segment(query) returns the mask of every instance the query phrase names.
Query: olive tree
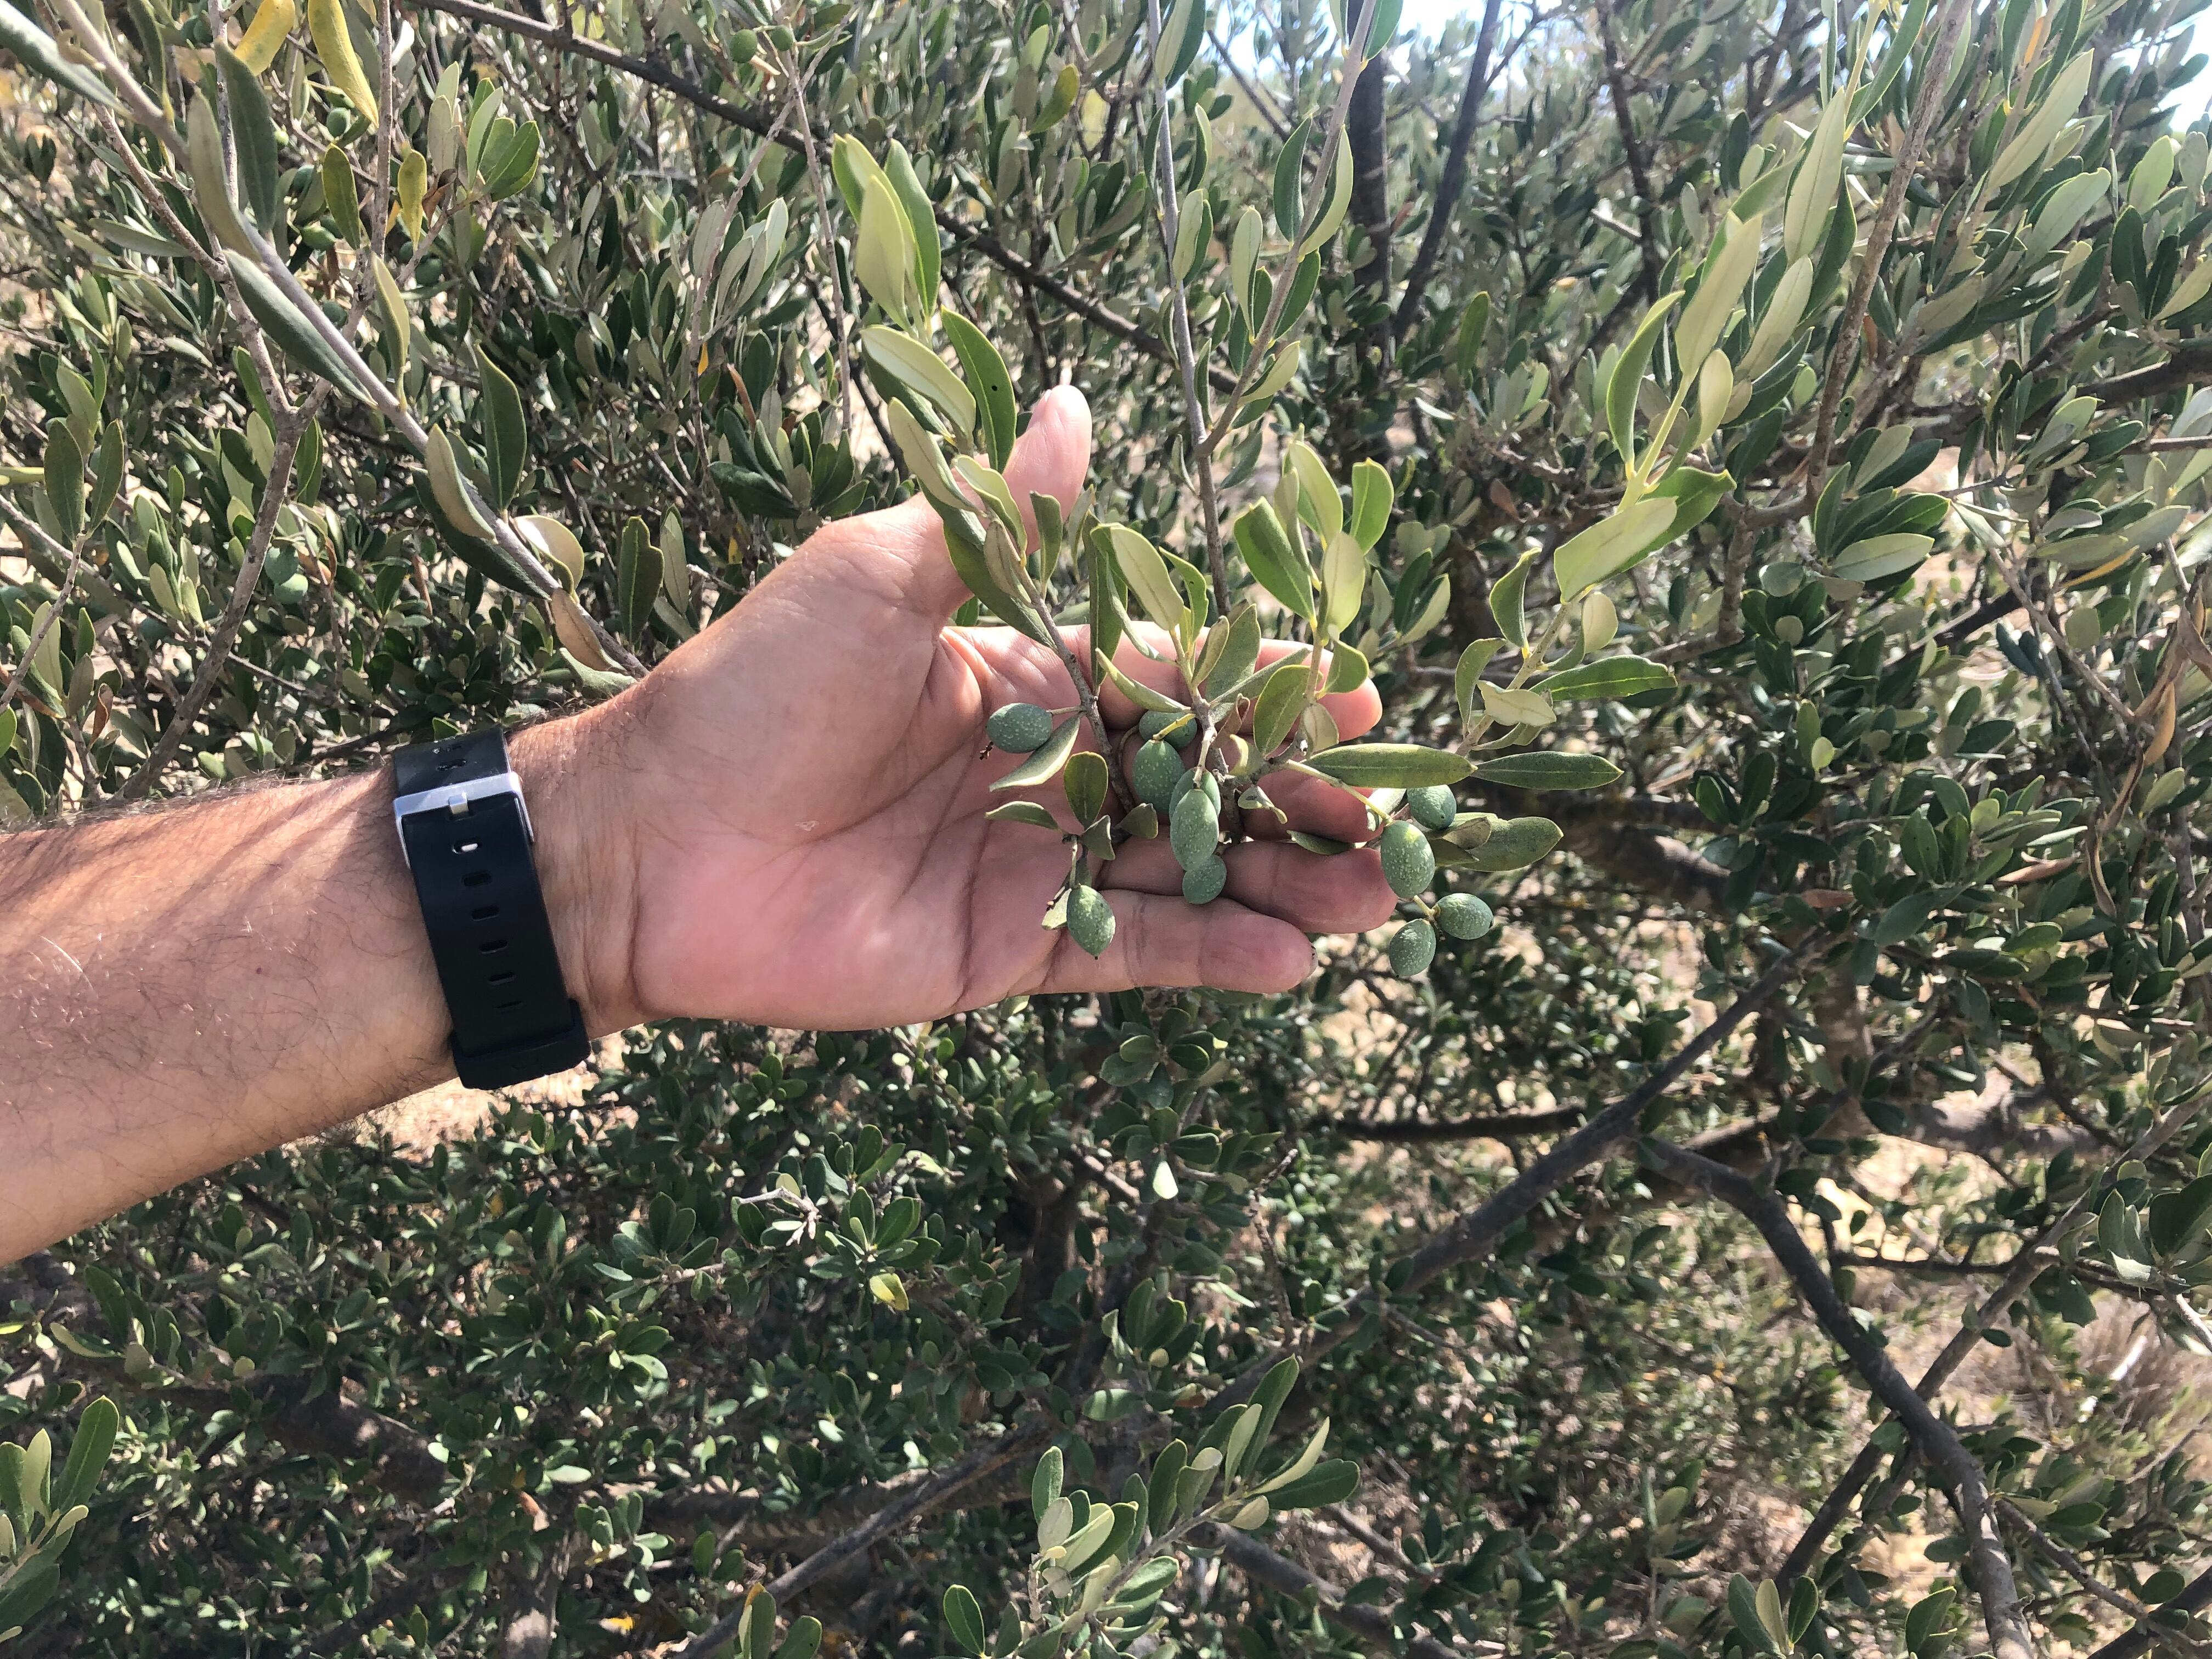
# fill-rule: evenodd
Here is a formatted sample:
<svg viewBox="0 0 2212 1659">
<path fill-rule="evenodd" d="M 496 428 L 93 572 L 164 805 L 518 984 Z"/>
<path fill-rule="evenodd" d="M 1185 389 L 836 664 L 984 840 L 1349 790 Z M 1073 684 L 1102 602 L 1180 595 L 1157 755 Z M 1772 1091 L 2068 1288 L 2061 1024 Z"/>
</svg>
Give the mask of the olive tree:
<svg viewBox="0 0 2212 1659">
<path fill-rule="evenodd" d="M 1402 915 L 1376 938 L 1333 941 L 1300 993 L 1038 999 L 894 1032 L 806 1036 L 683 1022 L 633 1031 L 569 1104 L 526 1093 L 427 1152 L 380 1128 L 241 1164 L 0 1272 L 0 1621 L 28 1650 L 811 1654 L 825 1638 L 914 1653 L 1802 1653 L 2187 1650 L 2211 1637 L 2207 1500 L 2173 1398 L 2118 1410 L 2098 1331 L 2211 1353 L 2212 1140 L 2203 799 L 2212 782 L 2210 123 L 2180 127 L 2190 1 L 1487 1 L 1433 35 L 1402 29 L 1394 0 L 605 3 L 3 1 L 0 314 L 0 810 L 16 821 L 370 763 L 401 743 L 618 696 L 827 520 L 920 491 L 974 598 L 958 623 L 1018 629 L 1062 658 L 1074 702 L 998 708 L 975 737 L 1006 754 L 1000 816 L 1066 848 L 1039 922 L 1097 955 L 1114 926 L 1097 884 L 1132 839 L 1166 838 L 1195 905 L 1223 891 L 1226 845 L 1283 834 L 1285 788 L 1333 792 L 1346 834 L 1290 833 L 1310 858 L 1379 855 Z M 1030 398 L 1065 381 L 1091 395 L 1106 459 L 1076 512 L 1014 499 L 1001 472 Z M 1319 698 L 1373 677 L 1385 728 L 1345 742 Z M 1107 685 L 1142 711 L 1127 734 L 1101 719 Z"/>
</svg>

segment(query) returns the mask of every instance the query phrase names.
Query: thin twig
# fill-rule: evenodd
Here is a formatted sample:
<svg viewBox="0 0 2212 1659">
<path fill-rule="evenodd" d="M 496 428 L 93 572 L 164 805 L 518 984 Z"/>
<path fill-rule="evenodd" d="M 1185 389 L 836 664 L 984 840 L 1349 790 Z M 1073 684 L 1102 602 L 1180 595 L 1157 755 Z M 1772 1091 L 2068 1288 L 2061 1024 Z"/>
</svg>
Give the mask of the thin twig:
<svg viewBox="0 0 2212 1659">
<path fill-rule="evenodd" d="M 1181 221 L 1174 166 L 1171 92 L 1163 76 L 1157 90 L 1159 122 L 1155 161 L 1158 225 L 1168 279 L 1170 331 L 1183 397 L 1185 419 L 1201 512 L 1201 523 L 1216 611 L 1225 617 L 1230 608 L 1230 591 L 1224 552 L 1222 547 L 1209 447 L 1204 441 L 1206 418 L 1200 399 L 1197 368 L 1185 291 L 1175 263 Z M 1147 0 L 1148 21 L 1158 52 L 1163 27 L 1159 0 Z M 1252 356 L 1261 355 L 1260 343 L 1254 341 Z"/>
<path fill-rule="evenodd" d="M 71 548 L 53 600 L 48 605 L 31 632 L 18 664 L 0 691 L 0 710 L 5 710 L 13 702 L 31 672 L 32 665 L 46 637 L 63 617 L 64 607 L 82 568 L 90 531 L 89 526 Z M 25 520 L 19 519 L 11 505 L 0 502 L 0 509 L 20 534 L 24 533 Z"/>
<path fill-rule="evenodd" d="M 834 359 L 839 376 L 838 408 L 842 431 L 852 429 L 852 404 L 854 372 L 852 356 L 852 338 L 843 305 L 842 277 L 837 267 L 829 194 L 824 184 L 817 144 L 808 141 L 799 145 L 816 198 L 828 264 L 828 305 L 833 335 Z M 776 53 L 776 60 L 787 82 L 796 112 L 798 131 L 811 135 L 812 130 L 805 95 L 805 70 L 794 51 Z M 925 305 L 934 304 L 934 295 L 922 296 Z"/>
<path fill-rule="evenodd" d="M 1910 126 L 1893 161 L 1886 190 L 1869 232 L 1856 279 L 1838 331 L 1816 419 L 1815 432 L 1808 456 L 1804 501 L 1808 505 L 1817 500 L 1834 438 L 1834 429 L 1844 386 L 1861 343 L 1861 330 L 1883 258 L 1937 115 L 1948 96 L 1950 63 L 1972 7 L 1970 0 L 1949 0 L 1932 59 L 1925 66 L 1921 94 Z"/>
<path fill-rule="evenodd" d="M 1304 244 L 1327 206 L 1333 185 L 1335 162 L 1363 60 L 1360 43 L 1372 10 L 1373 0 L 1355 8 L 1358 16 L 1349 22 L 1344 45 L 1343 66 L 1338 94 L 1320 143 L 1317 182 L 1321 187 L 1313 192 L 1274 282 L 1268 309 L 1259 328 L 1254 331 L 1247 359 L 1200 447 L 1208 454 L 1218 449 L 1235 425 L 1246 387 L 1273 347 Z"/>
<path fill-rule="evenodd" d="M 1407 270 L 1392 326 L 1395 336 L 1401 340 L 1416 320 L 1425 289 L 1437 261 L 1467 177 L 1470 146 L 1493 75 L 1492 58 L 1505 0 L 1488 0 L 1454 127 L 1421 242 Z"/>
<path fill-rule="evenodd" d="M 1644 1113 L 1769 1000 L 1800 975 L 1826 939 L 1816 932 L 1790 948 L 1650 1077 L 1528 1164 L 1514 1180 L 1395 1264 L 1389 1276 L 1395 1296 L 1416 1292 L 1451 1268 L 1488 1259 L 1510 1230 L 1583 1170 L 1605 1159 L 1633 1138 Z M 1358 1332 L 1365 1316 L 1380 1310 L 1385 1296 L 1372 1286 L 1342 1303 L 1327 1316 L 1329 1322 L 1296 1350 L 1308 1364 Z M 1282 1353 L 1273 1351 L 1249 1366 L 1218 1400 L 1224 1406 L 1246 1399 Z"/>
<path fill-rule="evenodd" d="M 304 432 L 323 393 L 320 382 L 304 408 L 280 419 L 255 521 L 228 605 L 211 636 L 207 652 L 191 683 L 143 762 L 118 792 L 124 799 L 141 799 L 183 743 L 214 690 L 249 613 L 279 514 L 290 498 L 291 470 Z"/>
<path fill-rule="evenodd" d="M 856 1527 L 810 1554 L 764 1586 L 780 1602 L 786 1601 L 836 1567 L 913 1522 L 951 1502 L 961 1491 L 1050 1440 L 1059 1425 L 1050 1418 L 1040 1414 L 1024 1425 L 973 1449 L 927 1481 L 913 1487 Z M 735 1609 L 690 1638 L 675 1655 L 673 1659 L 705 1659 L 733 1638 L 744 1616 L 748 1598 L 741 1598 Z"/>
<path fill-rule="evenodd" d="M 2000 1498 L 1996 1504 L 2004 1516 L 2093 1597 L 2144 1626 L 2156 1640 L 2193 1659 L 2202 1659 L 2205 1648 L 2178 1632 L 2163 1630 L 2149 1623 L 2152 1611 L 2136 1600 L 2099 1581 L 2088 1564 L 2052 1539 L 2012 1500 Z"/>
</svg>

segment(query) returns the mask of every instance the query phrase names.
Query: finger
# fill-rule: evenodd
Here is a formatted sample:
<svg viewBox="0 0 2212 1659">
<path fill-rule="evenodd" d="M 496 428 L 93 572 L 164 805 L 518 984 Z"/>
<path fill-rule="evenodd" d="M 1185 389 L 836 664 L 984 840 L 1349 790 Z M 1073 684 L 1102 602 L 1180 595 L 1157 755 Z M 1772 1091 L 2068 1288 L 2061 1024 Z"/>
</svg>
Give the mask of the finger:
<svg viewBox="0 0 2212 1659">
<path fill-rule="evenodd" d="M 1340 738 L 1347 740 L 1366 733 L 1378 723 L 1382 712 L 1381 700 L 1371 679 L 1366 679 L 1350 691 L 1325 694 L 1318 700 L 1334 721 Z M 1265 641 L 1259 653 L 1259 664 L 1267 665 L 1301 647 L 1289 641 Z M 1325 674 L 1333 653 L 1324 652 L 1321 657 Z"/>
<path fill-rule="evenodd" d="M 971 594 L 952 567 L 945 543 L 941 520 L 928 501 L 919 494 L 896 507 L 827 526 L 809 545 L 807 552 L 844 558 L 890 587 L 900 601 L 941 626 Z M 1031 494 L 1050 494 L 1071 516 L 1085 477 L 1091 455 L 1091 424 L 1087 402 L 1074 386 L 1060 386 L 1039 399 L 1003 473 L 1035 544 L 1036 527 L 1030 501 Z"/>
<path fill-rule="evenodd" d="M 1259 780 L 1259 786 L 1285 816 L 1282 820 L 1261 807 L 1245 811 L 1242 822 L 1245 832 L 1260 839 L 1280 842 L 1291 829 L 1346 842 L 1366 842 L 1377 831 L 1360 794 L 1345 787 L 1320 778 L 1285 769 L 1271 773 Z M 1124 730 L 1111 735 L 1123 778 L 1131 778 L 1142 740 L 1135 731 Z M 1238 793 L 1251 785 L 1247 779 L 1235 783 Z M 1081 748 L 1094 748 L 1086 736 L 1079 741 Z M 1186 765 L 1191 751 L 1183 751 Z"/>
<path fill-rule="evenodd" d="M 1115 933 L 1103 955 L 1094 959 L 1063 933 L 1033 992 L 1103 992 L 1145 987 L 1182 988 L 1203 986 L 1222 990 L 1263 993 L 1288 991 L 1305 978 L 1313 968 L 1313 951 L 1304 933 L 1288 922 L 1255 912 L 1224 898 L 1201 908 L 1170 897 L 1124 890 L 1104 893 L 1115 918 Z"/>
<path fill-rule="evenodd" d="M 1291 829 L 1346 842 L 1365 842 L 1376 832 L 1362 799 L 1343 787 L 1311 776 L 1287 771 L 1269 775 L 1264 781 L 1267 794 L 1288 818 L 1287 825 L 1264 811 L 1247 811 L 1243 820 L 1247 832 L 1264 839 L 1279 839 Z"/>
<path fill-rule="evenodd" d="M 1115 665 L 1132 681 L 1178 700 L 1185 695 L 1184 682 L 1165 631 L 1148 623 L 1135 623 L 1132 629 L 1142 635 L 1145 643 L 1161 655 L 1159 661 L 1146 656 L 1135 644 L 1125 640 L 1115 653 Z M 1336 723 L 1340 737 L 1349 739 L 1369 731 L 1380 720 L 1380 697 L 1370 682 L 1347 692 L 1326 695 L 1319 700 Z M 1100 708 L 1110 726 L 1124 726 L 1134 724 L 1145 711 L 1109 680 L 1100 687 Z M 1261 665 L 1272 664 L 1307 647 L 1290 640 L 1263 641 L 1258 658 Z"/>
<path fill-rule="evenodd" d="M 1243 842 L 1224 849 L 1229 874 L 1224 896 L 1250 910 L 1280 920 L 1307 933 L 1359 933 L 1384 925 L 1395 910 L 1396 899 L 1382 876 L 1378 856 L 1368 851 L 1322 857 L 1283 843 Z M 1163 841 L 1130 841 L 1103 870 L 1101 884 L 1104 888 L 1180 896 L 1182 872 Z"/>
</svg>

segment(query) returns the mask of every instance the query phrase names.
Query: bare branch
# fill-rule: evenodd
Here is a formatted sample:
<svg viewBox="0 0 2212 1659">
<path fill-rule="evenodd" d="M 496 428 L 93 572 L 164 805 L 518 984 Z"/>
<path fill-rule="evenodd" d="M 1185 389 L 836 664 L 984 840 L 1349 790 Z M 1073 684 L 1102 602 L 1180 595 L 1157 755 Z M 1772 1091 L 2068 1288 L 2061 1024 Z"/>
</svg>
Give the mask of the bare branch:
<svg viewBox="0 0 2212 1659">
<path fill-rule="evenodd" d="M 1802 974 L 1823 939 L 1816 933 L 1793 946 L 1646 1081 L 1530 1162 L 1514 1180 L 1400 1261 L 1407 1271 L 1393 1274 L 1396 1295 L 1416 1292 L 1453 1267 L 1487 1260 L 1511 1228 L 1583 1170 L 1601 1162 L 1633 1138 L 1643 1115 L 1765 1004 Z M 1296 1352 L 1308 1365 L 1358 1332 L 1366 1316 L 1380 1310 L 1382 1297 L 1371 1288 L 1346 1301 Z M 1244 1401 L 1281 1354 L 1271 1352 L 1246 1370 L 1219 1398 L 1224 1405 Z"/>
<path fill-rule="evenodd" d="M 2033 1638 L 2022 1613 L 2014 1575 L 1996 1525 L 1984 1472 L 1953 1429 L 1902 1376 L 1879 1342 L 1859 1323 L 1814 1257 L 1780 1198 L 1771 1189 L 1672 1143 L 1649 1138 L 1642 1146 L 1655 1167 L 1738 1210 L 1755 1226 L 1821 1325 L 1853 1362 L 1879 1399 L 1895 1414 L 1953 1496 L 1968 1540 L 1967 1571 L 1980 1599 L 1994 1659 L 2035 1659 Z"/>
<path fill-rule="evenodd" d="M 1402 340 L 1419 313 L 1419 307 L 1440 254 L 1467 178 L 1469 149 L 1492 77 L 1492 56 L 1505 0 L 1487 0 L 1485 13 L 1423 239 L 1409 268 L 1392 326 L 1395 336 Z"/>
<path fill-rule="evenodd" d="M 1006 1465 L 1042 1447 L 1056 1432 L 1057 1424 L 1042 1414 L 995 1440 L 988 1441 L 896 1498 L 845 1534 L 817 1550 L 766 1584 L 767 1591 L 783 1602 L 848 1560 L 924 1516 L 949 1505 L 966 1490 Z M 734 1637 L 744 1614 L 743 1599 L 732 1611 L 690 1639 L 675 1655 L 673 1659 L 705 1659 Z"/>
<path fill-rule="evenodd" d="M 1388 1651 L 1399 1651 L 1401 1640 L 1388 1613 L 1379 1607 L 1346 1604 L 1342 1589 L 1281 1556 L 1249 1534 L 1210 1524 L 1193 1530 L 1192 1542 L 1216 1551 L 1249 1580 L 1302 1601 L 1310 1597 L 1326 1620 L 1364 1640 L 1382 1645 Z M 1503 1645 L 1492 1643 L 1449 1646 L 1431 1638 L 1418 1636 L 1404 1643 L 1402 1650 L 1413 1659 L 1470 1659 L 1470 1656 L 1504 1654 Z"/>
</svg>

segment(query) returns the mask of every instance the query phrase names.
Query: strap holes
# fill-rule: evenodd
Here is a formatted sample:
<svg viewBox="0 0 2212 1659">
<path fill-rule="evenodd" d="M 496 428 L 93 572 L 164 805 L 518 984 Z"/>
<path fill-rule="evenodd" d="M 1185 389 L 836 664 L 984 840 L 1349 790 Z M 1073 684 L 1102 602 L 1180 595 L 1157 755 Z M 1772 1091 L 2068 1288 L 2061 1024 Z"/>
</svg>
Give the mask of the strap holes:
<svg viewBox="0 0 2212 1659">
<path fill-rule="evenodd" d="M 475 841 L 458 842 L 454 844 L 454 850 L 457 854 L 465 854 L 477 851 L 481 842 Z"/>
<path fill-rule="evenodd" d="M 463 884 L 468 887 L 475 887 L 488 884 L 491 879 L 491 873 L 487 871 L 474 871 L 464 875 Z"/>
<path fill-rule="evenodd" d="M 499 907 L 495 905 L 488 905 L 477 908 L 471 913 L 472 919 L 479 921 L 489 920 L 496 917 L 500 912 Z"/>
<path fill-rule="evenodd" d="M 480 946 L 480 952 L 486 954 L 491 954 L 504 951 L 507 947 L 508 942 L 502 939 L 486 942 Z"/>
<path fill-rule="evenodd" d="M 521 1002 L 519 999 L 507 1002 L 498 1005 L 498 1012 L 511 1012 L 521 1006 Z"/>
<path fill-rule="evenodd" d="M 489 976 L 486 981 L 488 985 L 495 986 L 501 985 L 511 981 L 517 976 L 514 971 L 507 971 Z"/>
</svg>

